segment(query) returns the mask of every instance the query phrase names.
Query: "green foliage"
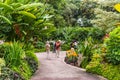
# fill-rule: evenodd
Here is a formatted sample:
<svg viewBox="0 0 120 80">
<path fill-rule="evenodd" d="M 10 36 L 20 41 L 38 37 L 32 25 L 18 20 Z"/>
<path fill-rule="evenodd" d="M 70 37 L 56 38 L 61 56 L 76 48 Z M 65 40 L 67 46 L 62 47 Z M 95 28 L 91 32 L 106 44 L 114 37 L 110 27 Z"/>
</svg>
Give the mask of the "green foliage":
<svg viewBox="0 0 120 80">
<path fill-rule="evenodd" d="M 71 38 L 74 39 L 81 41 L 83 41 L 88 37 L 89 29 L 90 28 L 81 28 L 77 27 L 79 28 L 74 28 L 73 32 L 72 30 Z"/>
<path fill-rule="evenodd" d="M 55 39 L 60 39 L 66 41 L 68 42 L 66 43 L 68 43 L 74 40 L 75 39 L 79 41 L 83 41 L 87 38 L 91 36 L 94 40 L 98 40 L 98 41 L 102 40 L 102 38 L 104 35 L 105 34 L 104 31 L 98 28 L 88 28 L 74 27 L 67 27 L 63 28 L 55 29 L 57 30 L 53 32 L 51 38 L 57 40 Z"/>
<path fill-rule="evenodd" d="M 0 68 L 4 66 L 5 66 L 5 62 L 4 59 L 0 58 Z"/>
<path fill-rule="evenodd" d="M 12 24 L 10 20 L 4 16 L 1 16 L 0 14 L 0 18 L 3 18 L 8 24 Z"/>
<path fill-rule="evenodd" d="M 12 1 L 8 4 L 4 3 L 5 2 L 1 3 L 0 4 L 1 4 L 0 9 L 1 7 L 0 12 L 1 10 L 0 17 L 1 18 L 0 21 L 1 21 L 0 25 L 1 29 L 0 34 L 1 34 L 0 36 L 6 40 L 10 41 L 14 41 L 14 39 L 19 40 L 24 42 L 28 42 L 29 40 L 35 36 L 37 36 L 41 38 L 42 39 L 43 35 L 46 39 L 49 36 L 50 32 L 54 31 L 55 29 L 53 23 L 52 25 L 52 20 L 50 23 L 49 19 L 54 16 L 53 15 L 49 15 L 49 14 L 46 8 L 48 6 L 46 5 L 43 6 L 43 3 L 35 3 L 32 1 L 27 2 L 23 3 L 24 1 L 20 2 L 22 1 Z M 44 28 L 47 26 L 47 29 Z M 13 10 L 11 9 L 12 7 L 13 9 Z M 5 26 L 4 27 L 4 28 L 1 27 Z M 4 30 L 7 29 L 7 31 Z M 10 34 L 12 35 L 9 35 Z"/>
<path fill-rule="evenodd" d="M 0 7 L 2 7 L 8 10 L 14 10 L 12 6 L 11 8 L 11 6 L 4 3 L 1 3 L 0 1 Z"/>
<path fill-rule="evenodd" d="M 106 39 L 105 42 L 107 50 L 106 59 L 107 57 L 108 62 L 115 64 L 120 64 L 120 44 L 119 46 L 120 42 L 120 27 L 117 28 L 113 30 L 113 31 L 109 33 L 109 38 Z"/>
<path fill-rule="evenodd" d="M 1 74 L 1 69 L 4 65 L 5 67 L 5 63 L 4 59 L 0 58 L 0 76 Z"/>
<path fill-rule="evenodd" d="M 3 58 L 4 56 L 4 45 L 2 45 L 4 44 L 0 45 L 0 58 Z"/>
<path fill-rule="evenodd" d="M 19 74 L 7 67 L 2 67 L 1 72 L 2 72 L 0 76 L 0 80 L 24 80 L 21 76 L 20 74 Z"/>
<path fill-rule="evenodd" d="M 87 57 L 85 57 L 82 61 L 80 65 L 80 67 L 85 68 L 89 63 L 89 61 Z"/>
<path fill-rule="evenodd" d="M 33 14 L 26 11 L 19 11 L 18 14 L 20 14 L 30 17 L 34 19 L 36 19 L 36 16 Z"/>
<path fill-rule="evenodd" d="M 29 66 L 27 62 L 26 61 L 22 61 L 21 65 L 17 67 L 16 66 L 12 66 L 12 68 L 11 69 L 20 74 L 22 74 L 20 75 L 24 78 L 22 79 L 29 80 L 32 74 L 32 71 L 31 71 Z"/>
<path fill-rule="evenodd" d="M 39 41 L 38 41 L 34 43 L 34 47 L 40 49 L 41 48 L 45 48 L 45 44 L 43 42 Z"/>
<path fill-rule="evenodd" d="M 5 54 L 1 56 L 5 59 L 6 63 L 6 66 L 10 68 L 10 71 L 14 71 L 16 73 L 11 72 L 9 73 L 4 75 L 4 73 L 2 76 L 4 80 L 5 76 L 6 75 L 8 75 L 8 78 L 13 79 L 15 78 L 17 80 L 22 79 L 29 80 L 32 74 L 35 73 L 36 69 L 37 71 L 38 65 L 38 60 L 35 54 L 34 53 L 34 47 L 30 45 L 26 46 L 24 44 L 24 47 L 22 43 L 21 45 L 19 42 L 15 42 L 15 40 L 12 44 L 12 42 L 3 44 L 1 48 L 2 49 L 4 50 L 0 52 L 4 53 Z M 22 75 L 19 75 L 20 74 Z"/>
<path fill-rule="evenodd" d="M 81 53 L 84 55 L 82 56 L 89 57 L 89 60 L 92 56 L 92 51 L 90 50 L 92 50 L 94 45 L 93 42 L 92 38 L 90 37 L 86 40 L 84 41 L 86 42 L 81 43 L 80 47 L 81 46 L 80 54 Z"/>
<path fill-rule="evenodd" d="M 34 45 L 33 47 L 32 43 L 26 43 L 28 44 L 23 44 L 22 49 L 24 49 L 24 51 L 33 51 L 34 49 Z"/>
<path fill-rule="evenodd" d="M 83 22 L 83 25 L 80 26 L 87 26 L 85 27 L 92 26 L 91 20 L 95 18 L 94 10 L 97 6 L 97 4 L 98 6 L 97 1 L 91 0 L 84 0 L 80 2 L 81 3 L 77 5 L 79 5 L 79 9 L 78 12 L 79 10 L 78 14 L 78 18 L 81 18 Z"/>
<path fill-rule="evenodd" d="M 105 77 L 110 80 L 119 80 L 120 78 L 120 65 L 114 65 L 106 63 L 103 61 L 103 58 L 101 54 L 95 53 L 92 58 L 91 62 L 87 65 L 86 70 L 88 72 L 90 72 L 101 75 L 104 77 Z"/>
<path fill-rule="evenodd" d="M 86 66 L 86 70 L 89 72 L 96 73 L 100 75 L 102 74 L 101 68 L 102 70 L 101 65 L 102 64 L 100 64 L 102 60 L 102 56 L 101 58 L 100 54 L 96 53 L 94 54 L 93 55 L 91 62 Z"/>
<path fill-rule="evenodd" d="M 65 42 L 62 46 L 62 50 L 65 51 L 69 50 L 70 48 L 70 43 L 68 41 L 66 44 Z"/>
<path fill-rule="evenodd" d="M 33 53 L 35 52 L 27 51 L 26 52 L 26 61 L 27 61 L 30 68 L 32 72 L 32 74 L 35 73 L 35 72 L 38 68 L 38 60 L 35 54 Z"/>
<path fill-rule="evenodd" d="M 35 8 L 39 6 L 43 6 L 43 4 L 41 3 L 33 3 L 31 4 L 27 4 L 19 7 L 15 10 L 21 10 L 26 9 Z"/>
<path fill-rule="evenodd" d="M 101 28 L 95 28 L 97 27 L 93 28 L 95 27 L 91 28 L 91 30 L 89 32 L 88 36 L 91 36 L 93 39 L 98 40 L 100 41 L 103 37 L 105 35 L 105 31 L 100 29 Z"/>
<path fill-rule="evenodd" d="M 19 44 L 21 43 L 15 42 L 11 43 L 9 43 L 5 45 L 5 53 L 4 58 L 6 62 L 6 64 L 8 67 L 15 66 L 19 66 L 21 63 L 21 59 L 23 59 L 25 55 L 23 50 L 22 49 L 21 45 Z"/>
<path fill-rule="evenodd" d="M 92 52 L 94 49 L 93 39 L 90 37 L 86 40 L 84 41 L 86 42 L 81 43 L 79 48 L 81 48 L 77 50 L 81 52 L 78 53 L 82 53 L 82 54 L 84 58 L 82 61 L 81 65 L 80 66 L 84 68 L 88 65 L 92 58 L 93 54 L 93 52 Z"/>
<path fill-rule="evenodd" d="M 120 2 L 118 0 L 112 1 L 114 0 L 107 0 L 103 1 L 99 1 L 97 2 L 99 5 L 98 4 L 99 8 L 98 6 L 95 10 L 94 8 L 94 13 L 96 16 L 94 17 L 97 17 L 92 20 L 91 21 L 91 22 L 93 25 L 102 29 L 106 31 L 105 32 L 109 33 L 111 31 L 116 27 L 115 24 L 119 22 L 119 19 L 120 15 L 119 14 L 115 12 L 116 11 L 112 9 L 114 9 L 113 6 L 118 3 Z"/>
<path fill-rule="evenodd" d="M 104 66 L 102 68 L 103 69 L 103 73 L 102 74 L 104 77 L 108 78 L 109 80 L 119 80 L 120 77 L 119 76 L 120 76 L 120 69 L 119 69 L 119 66 L 114 66 L 110 64 L 105 64 L 101 66 Z M 103 68 L 104 67 L 104 68 Z M 119 75 L 119 76 L 118 75 Z"/>
</svg>

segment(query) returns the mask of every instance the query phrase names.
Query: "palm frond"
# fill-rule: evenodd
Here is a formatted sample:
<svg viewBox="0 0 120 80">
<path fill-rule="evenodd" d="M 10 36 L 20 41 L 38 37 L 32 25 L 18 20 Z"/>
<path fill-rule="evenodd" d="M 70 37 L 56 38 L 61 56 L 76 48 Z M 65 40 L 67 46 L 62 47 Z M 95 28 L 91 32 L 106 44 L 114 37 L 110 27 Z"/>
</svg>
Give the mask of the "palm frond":
<svg viewBox="0 0 120 80">
<path fill-rule="evenodd" d="M 38 25 L 44 22 L 44 19 L 39 19 L 41 20 L 37 20 L 35 23 L 35 25 Z"/>
<path fill-rule="evenodd" d="M 54 16 L 55 15 L 49 15 L 47 14 L 42 18 L 47 19 L 48 19 Z"/>
<path fill-rule="evenodd" d="M 20 10 L 25 9 L 34 8 L 39 6 L 43 6 L 43 4 L 41 3 L 33 3 L 31 4 L 27 4 L 19 7 L 15 10 Z"/>
<path fill-rule="evenodd" d="M 29 12 L 25 11 L 18 11 L 18 14 L 20 14 L 30 17 L 34 19 L 36 19 L 36 16 L 33 14 Z"/>
<path fill-rule="evenodd" d="M 6 1 L 3 3 L 8 4 L 12 1 L 10 0 L 4 0 Z"/>
<path fill-rule="evenodd" d="M 10 5 L 14 8 L 17 8 L 21 6 L 23 6 L 23 4 L 21 3 L 13 3 Z"/>
<path fill-rule="evenodd" d="M 13 7 L 7 4 L 3 3 L 0 2 L 0 7 L 2 7 L 7 10 L 14 10 Z"/>
<path fill-rule="evenodd" d="M 0 15 L 0 18 L 4 19 L 8 24 L 12 24 L 10 20 L 4 16 Z"/>
</svg>

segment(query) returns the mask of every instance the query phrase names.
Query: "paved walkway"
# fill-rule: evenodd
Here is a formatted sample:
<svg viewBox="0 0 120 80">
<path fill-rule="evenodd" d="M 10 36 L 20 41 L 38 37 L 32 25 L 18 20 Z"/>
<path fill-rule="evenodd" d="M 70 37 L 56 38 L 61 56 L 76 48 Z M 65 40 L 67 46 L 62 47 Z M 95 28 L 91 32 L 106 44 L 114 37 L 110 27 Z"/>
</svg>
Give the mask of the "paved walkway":
<svg viewBox="0 0 120 80">
<path fill-rule="evenodd" d="M 48 60 L 46 57 L 46 53 L 45 52 L 43 53 L 36 53 L 37 56 L 40 62 L 40 64 L 39 68 L 36 73 L 35 73 L 31 79 L 32 80 L 106 80 L 104 79 L 99 76 L 88 73 L 86 73 L 84 69 L 78 68 L 74 66 L 72 66 L 68 64 L 67 65 L 64 61 L 65 53 L 66 52 L 62 51 L 59 58 L 57 58 L 55 57 L 55 53 L 51 53 L 51 56 L 50 54 L 51 59 Z"/>
</svg>

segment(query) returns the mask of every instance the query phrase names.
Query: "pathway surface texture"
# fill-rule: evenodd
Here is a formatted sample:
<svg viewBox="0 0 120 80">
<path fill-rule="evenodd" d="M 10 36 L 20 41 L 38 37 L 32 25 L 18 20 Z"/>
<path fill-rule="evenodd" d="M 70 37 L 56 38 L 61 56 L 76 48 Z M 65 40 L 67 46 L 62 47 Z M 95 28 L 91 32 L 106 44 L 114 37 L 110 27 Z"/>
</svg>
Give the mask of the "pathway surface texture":
<svg viewBox="0 0 120 80">
<path fill-rule="evenodd" d="M 36 53 L 37 56 L 40 62 L 40 65 L 38 69 L 31 79 L 32 80 L 106 80 L 108 79 L 104 79 L 104 78 L 97 75 L 91 74 L 92 73 L 87 73 L 84 69 L 73 66 L 70 65 L 65 63 L 64 60 L 65 56 L 65 52 L 63 50 L 60 54 L 60 57 L 58 58 L 55 57 L 55 53 L 52 53 L 51 51 L 50 58 L 51 59 L 47 59 L 46 54 L 45 52 L 41 53 Z"/>
</svg>

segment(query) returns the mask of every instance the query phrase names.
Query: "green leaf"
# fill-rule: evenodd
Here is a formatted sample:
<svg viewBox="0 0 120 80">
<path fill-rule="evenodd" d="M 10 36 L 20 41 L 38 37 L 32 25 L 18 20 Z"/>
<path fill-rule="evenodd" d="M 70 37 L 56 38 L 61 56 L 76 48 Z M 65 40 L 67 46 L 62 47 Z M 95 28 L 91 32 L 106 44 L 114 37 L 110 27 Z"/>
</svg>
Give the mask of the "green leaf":
<svg viewBox="0 0 120 80">
<path fill-rule="evenodd" d="M 18 3 L 11 3 L 13 4 L 9 4 L 14 8 L 17 8 L 23 5 L 24 4 Z"/>
<path fill-rule="evenodd" d="M 8 10 L 14 10 L 12 6 L 6 5 L 8 4 L 2 3 L 0 1 L 0 7 L 2 7 Z"/>
<path fill-rule="evenodd" d="M 4 16 L 0 15 L 0 18 L 4 19 L 7 23 L 12 24 L 10 20 Z"/>
<path fill-rule="evenodd" d="M 25 11 L 18 11 L 18 14 L 20 14 L 30 17 L 34 19 L 36 19 L 36 16 L 33 14 L 29 12 Z"/>
<path fill-rule="evenodd" d="M 8 4 L 12 1 L 10 0 L 4 0 L 6 1 L 3 3 Z"/>
<path fill-rule="evenodd" d="M 42 25 L 50 27 L 48 26 L 54 26 L 54 24 L 50 23 L 45 23 Z"/>
<path fill-rule="evenodd" d="M 38 25 L 44 22 L 44 21 L 45 20 L 41 19 L 37 21 L 36 20 L 35 25 Z"/>
<path fill-rule="evenodd" d="M 53 17 L 55 15 L 48 15 L 48 14 L 43 17 L 43 18 L 47 19 Z"/>
<path fill-rule="evenodd" d="M 25 34 L 24 35 L 28 34 L 24 31 L 21 31 Z"/>
<path fill-rule="evenodd" d="M 25 9 L 35 8 L 39 6 L 43 6 L 43 4 L 41 3 L 31 3 L 33 4 L 29 4 L 18 7 L 16 10 L 20 10 Z"/>
</svg>

